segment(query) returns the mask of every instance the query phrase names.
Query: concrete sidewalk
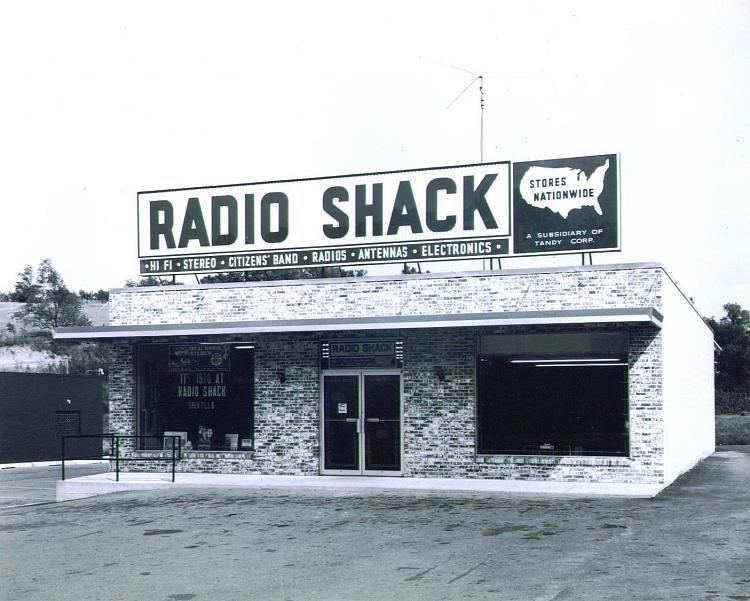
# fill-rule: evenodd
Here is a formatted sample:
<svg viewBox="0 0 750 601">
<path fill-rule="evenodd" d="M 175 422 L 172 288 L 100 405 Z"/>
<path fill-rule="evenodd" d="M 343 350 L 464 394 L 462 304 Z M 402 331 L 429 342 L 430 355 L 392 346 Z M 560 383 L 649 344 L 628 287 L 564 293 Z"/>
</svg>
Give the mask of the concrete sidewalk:
<svg viewBox="0 0 750 601">
<path fill-rule="evenodd" d="M 62 501 L 77 499 L 117 492 L 141 490 L 190 488 L 312 488 L 358 490 L 376 489 L 385 490 L 404 490 L 490 492 L 536 494 L 641 497 L 653 497 L 663 488 L 660 484 L 571 483 L 538 481 L 516 481 L 477 479 L 449 479 L 349 476 L 293 476 L 237 475 L 194 473 L 177 473 L 172 483 L 170 473 L 121 472 L 117 481 L 115 472 L 108 472 L 57 482 L 56 499 Z"/>
</svg>

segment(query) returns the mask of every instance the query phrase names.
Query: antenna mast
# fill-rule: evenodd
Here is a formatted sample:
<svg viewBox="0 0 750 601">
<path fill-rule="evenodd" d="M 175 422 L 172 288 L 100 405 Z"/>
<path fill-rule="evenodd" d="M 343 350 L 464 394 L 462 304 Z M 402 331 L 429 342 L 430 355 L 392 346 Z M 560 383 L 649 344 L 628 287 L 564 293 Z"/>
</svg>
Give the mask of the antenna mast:
<svg viewBox="0 0 750 601">
<path fill-rule="evenodd" d="M 480 103 L 480 162 L 484 163 L 483 154 L 484 138 L 483 133 L 484 125 L 483 121 L 485 104 L 484 97 L 484 76 L 469 71 L 460 67 L 456 67 L 451 65 L 453 68 L 470 73 L 476 76 L 446 108 L 448 109 L 467 91 L 468 91 L 475 82 L 479 81 Z"/>
<path fill-rule="evenodd" d="M 479 80 L 480 100 L 480 162 L 484 163 L 483 158 L 483 128 L 484 100 L 484 79 L 482 75 L 477 76 Z"/>
</svg>

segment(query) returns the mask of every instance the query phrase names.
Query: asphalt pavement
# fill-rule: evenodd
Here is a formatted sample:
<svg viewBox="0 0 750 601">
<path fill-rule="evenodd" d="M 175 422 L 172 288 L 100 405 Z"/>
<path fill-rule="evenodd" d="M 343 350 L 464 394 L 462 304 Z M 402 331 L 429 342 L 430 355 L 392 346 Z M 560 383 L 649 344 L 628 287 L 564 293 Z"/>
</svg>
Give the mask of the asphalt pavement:
<svg viewBox="0 0 750 601">
<path fill-rule="evenodd" d="M 55 496 L 56 483 L 61 477 L 61 467 L 59 463 L 35 464 L 22 465 L 0 465 L 0 509 L 55 502 Z M 109 462 L 88 463 L 66 462 L 66 478 L 72 478 L 108 472 Z"/>
<path fill-rule="evenodd" d="M 327 600 L 490 600 L 524 601 L 601 600 L 750 600 L 750 447 L 724 447 L 655 498 L 578 497 L 484 492 L 227 488 L 155 490 L 119 493 L 59 503 L 0 508 L 0 600 L 54 601 Z"/>
</svg>

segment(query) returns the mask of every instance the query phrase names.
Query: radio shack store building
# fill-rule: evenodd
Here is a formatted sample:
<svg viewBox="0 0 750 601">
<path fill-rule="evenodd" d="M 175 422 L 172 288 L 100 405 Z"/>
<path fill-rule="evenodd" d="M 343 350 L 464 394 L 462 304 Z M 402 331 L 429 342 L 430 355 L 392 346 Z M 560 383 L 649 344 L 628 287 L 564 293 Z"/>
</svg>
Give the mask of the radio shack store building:
<svg viewBox="0 0 750 601">
<path fill-rule="evenodd" d="M 709 328 L 658 263 L 567 268 L 122 289 L 111 293 L 111 326 L 58 330 L 56 338 L 110 341 L 116 356 L 110 371 L 110 421 L 113 431 L 125 435 L 181 435 L 186 442 L 179 471 L 245 474 L 346 475 L 611 483 L 649 485 L 657 492 L 714 450 L 713 341 Z M 160 453 L 157 438 L 129 450 L 133 457 L 152 457 Z M 123 463 L 122 469 L 153 471 L 153 461 Z"/>
</svg>

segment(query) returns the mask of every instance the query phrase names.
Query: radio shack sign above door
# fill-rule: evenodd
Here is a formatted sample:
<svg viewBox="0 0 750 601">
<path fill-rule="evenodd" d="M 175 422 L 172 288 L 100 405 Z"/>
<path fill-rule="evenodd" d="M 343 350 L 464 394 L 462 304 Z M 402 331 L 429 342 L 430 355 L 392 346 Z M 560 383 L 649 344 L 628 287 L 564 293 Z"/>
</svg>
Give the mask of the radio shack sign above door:
<svg viewBox="0 0 750 601">
<path fill-rule="evenodd" d="M 511 163 L 499 162 L 451 167 L 248 184 L 143 192 L 138 193 L 139 254 L 141 274 L 147 275 L 233 271 L 499 257 L 510 254 L 514 234 L 511 197 L 512 189 Z M 616 188 L 616 155 L 605 155 L 612 160 L 608 169 Z M 590 227 L 575 227 L 578 238 L 591 237 Z M 571 252 L 604 250 L 595 244 L 585 244 Z M 544 192 L 556 192 L 554 175 L 536 179 L 552 182 Z M 545 208 L 555 207 L 554 193 Z M 528 230 L 532 238 L 541 232 Z M 563 250 L 544 248 L 542 252 Z"/>
</svg>

